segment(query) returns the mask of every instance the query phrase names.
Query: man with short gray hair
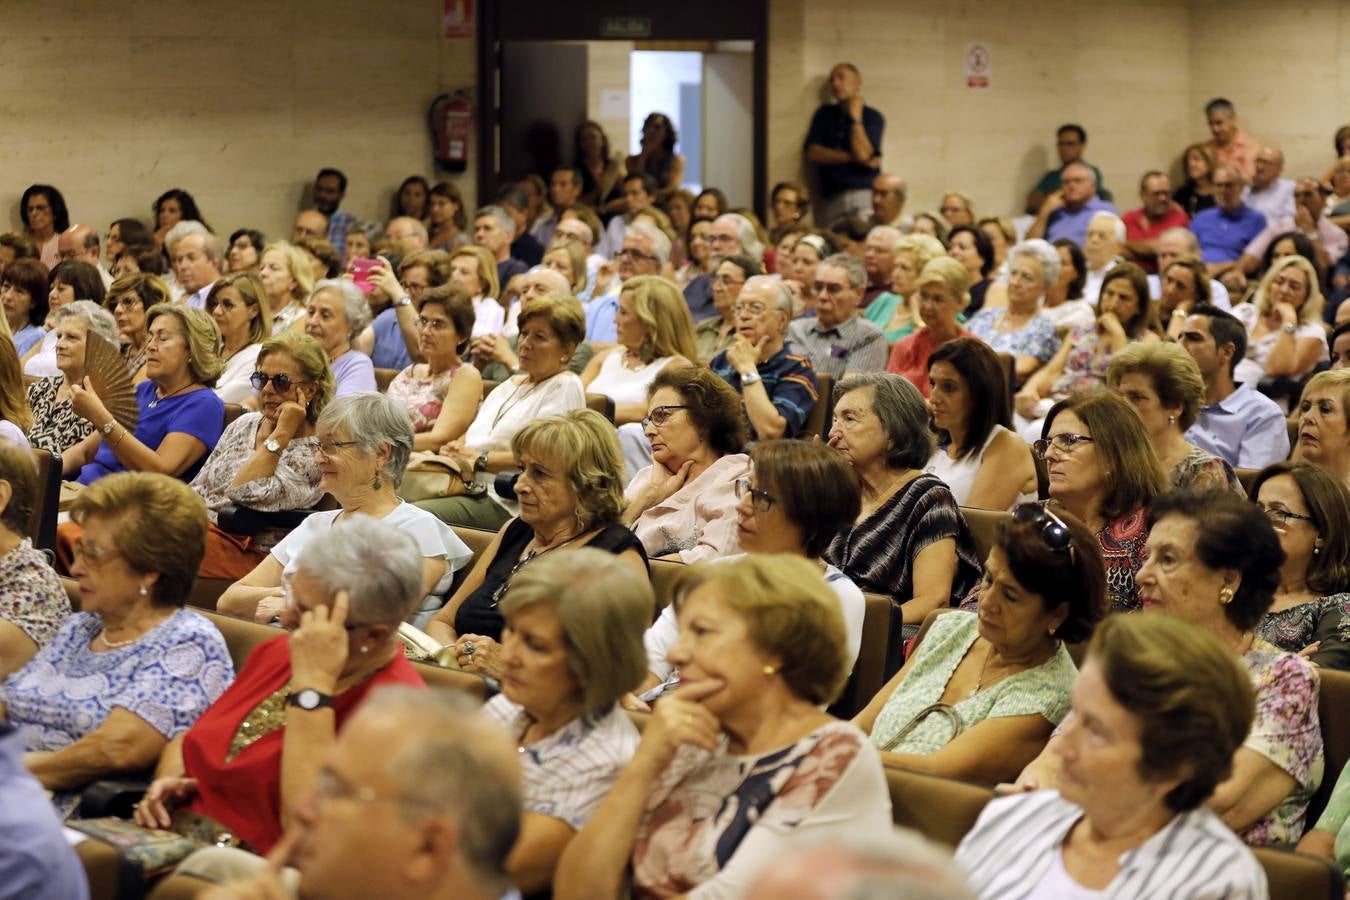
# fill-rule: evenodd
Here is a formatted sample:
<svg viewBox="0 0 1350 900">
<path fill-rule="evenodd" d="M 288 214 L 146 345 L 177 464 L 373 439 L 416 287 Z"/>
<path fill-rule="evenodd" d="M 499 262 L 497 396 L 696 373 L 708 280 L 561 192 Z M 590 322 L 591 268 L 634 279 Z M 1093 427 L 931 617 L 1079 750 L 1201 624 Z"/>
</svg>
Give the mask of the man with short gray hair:
<svg viewBox="0 0 1350 900">
<path fill-rule="evenodd" d="M 904 206 L 907 196 L 907 185 L 902 177 L 893 173 L 882 172 L 873 179 L 871 187 L 872 224 L 895 227 L 903 234 L 909 233 L 913 226 L 913 218 L 903 213 Z"/>
<path fill-rule="evenodd" d="M 1043 238 L 1051 243 L 1062 238 L 1068 238 L 1083 247 L 1089 221 L 1095 212 L 1103 210 L 1116 213 L 1114 205 L 1098 196 L 1097 175 L 1092 167 L 1080 161 L 1066 164 L 1061 171 L 1061 188 L 1049 194 L 1042 205 L 1036 220 L 1027 231 L 1027 238 Z"/>
<path fill-rule="evenodd" d="M 489 205 L 478 210 L 474 218 L 473 243 L 490 251 L 497 263 L 499 283 L 504 289 L 512 277 L 528 271 L 529 266 L 510 255 L 510 248 L 516 232 L 516 220 L 500 205 Z"/>
<path fill-rule="evenodd" d="M 839 253 L 828 257 L 817 266 L 813 287 L 816 300 L 816 317 L 793 320 L 787 334 L 794 348 L 806 355 L 817 373 L 830 376 L 836 383 L 847 373 L 884 371 L 888 357 L 888 348 L 881 328 L 857 313 L 867 279 L 864 264 L 851 254 Z"/>
<path fill-rule="evenodd" d="M 793 297 L 783 281 L 767 276 L 755 276 L 746 281 L 732 310 L 736 334 L 731 347 L 715 356 L 709 363 L 710 368 L 741 394 L 753 437 L 766 440 L 799 435 L 819 395 L 818 383 L 810 359 L 789 352 L 785 345 L 785 338 L 793 310 Z"/>
<path fill-rule="evenodd" d="M 878 296 L 889 289 L 894 261 L 895 244 L 903 237 L 900 228 L 887 225 L 881 225 L 871 228 L 863 245 L 863 260 L 866 271 L 867 280 L 861 301 L 861 308 L 865 308 Z"/>
<path fill-rule="evenodd" d="M 695 324 L 717 315 L 712 292 L 712 278 L 721 262 L 729 256 L 738 255 L 748 256 L 756 261 L 762 261 L 764 248 L 749 220 L 737 213 L 726 213 L 716 218 L 710 225 L 707 240 L 710 250 L 709 271 L 692 280 L 684 289 L 684 295 Z"/>
<path fill-rule="evenodd" d="M 168 249 L 174 276 L 183 295 L 178 301 L 192 308 L 204 310 L 206 298 L 215 282 L 221 277 L 222 249 L 220 240 L 200 222 L 193 220 L 184 220 L 173 226 L 165 236 L 164 245 Z"/>
<path fill-rule="evenodd" d="M 207 890 L 202 900 L 245 900 L 298 895 L 309 900 L 491 900 L 517 896 L 506 872 L 507 859 L 519 836 L 523 797 L 517 747 L 502 729 L 486 717 L 471 698 L 458 692 L 389 687 L 376 691 L 349 720 L 323 758 L 312 785 L 295 809 L 294 823 L 269 857 L 267 868 L 250 880 Z"/>
<path fill-rule="evenodd" d="M 1090 218 L 1082 247 L 1087 269 L 1082 297 L 1095 307 L 1105 276 L 1110 270 L 1123 261 L 1122 253 L 1126 236 L 1126 227 L 1122 219 L 1112 212 L 1098 211 Z"/>
</svg>

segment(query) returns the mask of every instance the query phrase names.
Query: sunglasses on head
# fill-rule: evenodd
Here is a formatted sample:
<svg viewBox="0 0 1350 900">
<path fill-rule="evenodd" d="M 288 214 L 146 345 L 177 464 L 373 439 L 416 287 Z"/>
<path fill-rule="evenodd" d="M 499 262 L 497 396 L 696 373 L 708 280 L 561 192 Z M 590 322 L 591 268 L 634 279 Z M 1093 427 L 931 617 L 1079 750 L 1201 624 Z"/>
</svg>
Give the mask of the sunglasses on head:
<svg viewBox="0 0 1350 900">
<path fill-rule="evenodd" d="M 1057 552 L 1067 552 L 1072 561 L 1074 557 L 1071 532 L 1067 524 L 1043 503 L 1022 503 L 1013 510 L 1013 518 L 1015 522 L 1039 526 L 1040 536 L 1048 547 Z"/>
</svg>

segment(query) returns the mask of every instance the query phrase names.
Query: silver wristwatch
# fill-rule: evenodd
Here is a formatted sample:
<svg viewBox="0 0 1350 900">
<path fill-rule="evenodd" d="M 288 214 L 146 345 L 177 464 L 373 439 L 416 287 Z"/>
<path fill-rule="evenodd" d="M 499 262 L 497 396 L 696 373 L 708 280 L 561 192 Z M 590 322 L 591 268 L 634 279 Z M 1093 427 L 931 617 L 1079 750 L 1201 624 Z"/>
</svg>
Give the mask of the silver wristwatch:
<svg viewBox="0 0 1350 900">
<path fill-rule="evenodd" d="M 268 451 L 274 454 L 279 454 L 283 449 L 279 443 L 273 437 L 269 437 L 263 441 L 263 447 Z"/>
<path fill-rule="evenodd" d="M 739 377 L 743 386 L 749 385 L 760 382 L 762 379 L 761 375 L 757 372 L 751 372 L 753 373 L 744 374 Z"/>
</svg>

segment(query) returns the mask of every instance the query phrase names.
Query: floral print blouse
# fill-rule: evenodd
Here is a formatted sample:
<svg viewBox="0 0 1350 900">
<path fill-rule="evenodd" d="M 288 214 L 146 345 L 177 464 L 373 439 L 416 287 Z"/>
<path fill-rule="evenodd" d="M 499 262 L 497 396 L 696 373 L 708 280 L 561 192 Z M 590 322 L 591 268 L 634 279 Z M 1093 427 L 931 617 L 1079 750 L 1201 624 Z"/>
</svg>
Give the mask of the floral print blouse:
<svg viewBox="0 0 1350 900">
<path fill-rule="evenodd" d="M 1191 451 L 1176 464 L 1168 474 L 1171 486 L 1176 489 L 1207 490 L 1216 489 L 1233 491 L 1245 499 L 1246 494 L 1232 466 L 1225 460 L 1198 447 L 1193 447 Z"/>
<path fill-rule="evenodd" d="M 28 401 L 33 413 L 33 424 L 28 434 L 29 443 L 33 448 L 46 450 L 59 456 L 93 432 L 94 426 L 87 420 L 75 413 L 69 399 L 58 402 L 57 395 L 63 381 L 63 376 L 38 379 L 27 386 Z"/>
<path fill-rule="evenodd" d="M 415 364 L 404 369 L 394 378 L 386 392 L 388 396 L 402 404 L 410 412 L 414 433 L 423 433 L 431 430 L 439 417 L 453 378 L 463 364 L 437 374 L 431 374 L 428 365 Z"/>
<path fill-rule="evenodd" d="M 1350 592 L 1328 595 L 1275 612 L 1268 613 L 1257 626 L 1259 636 L 1284 651 L 1297 654 L 1313 643 L 1320 643 L 1319 649 L 1308 658 L 1313 664 L 1320 667 L 1350 670 Z"/>
<path fill-rule="evenodd" d="M 1042 313 L 1037 314 L 1022 328 L 1009 332 L 998 331 L 996 325 L 1006 311 L 1002 308 L 990 308 L 981 310 L 972 317 L 966 327 L 967 331 L 986 342 L 996 352 L 1007 353 L 1017 356 L 1031 356 L 1045 363 L 1058 351 L 1060 344 L 1053 321 Z"/>
</svg>

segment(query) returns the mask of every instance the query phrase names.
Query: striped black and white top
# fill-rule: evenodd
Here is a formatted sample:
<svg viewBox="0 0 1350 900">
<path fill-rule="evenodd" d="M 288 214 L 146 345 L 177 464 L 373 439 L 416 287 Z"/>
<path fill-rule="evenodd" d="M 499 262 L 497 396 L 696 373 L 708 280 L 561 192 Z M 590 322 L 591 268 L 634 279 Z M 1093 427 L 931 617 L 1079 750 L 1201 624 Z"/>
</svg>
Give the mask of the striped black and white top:
<svg viewBox="0 0 1350 900">
<path fill-rule="evenodd" d="M 1232 830 L 1204 807 L 1174 817 L 1164 828 L 1140 846 L 1120 857 L 1121 871 L 1099 895 L 1104 898 L 1223 898 L 1230 900 L 1267 898 L 1268 890 L 1264 869 Z M 956 860 L 982 900 L 1012 900 L 1045 896 L 1046 878 L 1070 829 L 1083 815 L 1082 809 L 1062 798 L 1057 791 L 1043 791 L 995 799 L 986 806 L 976 824 L 957 849 Z"/>
</svg>

